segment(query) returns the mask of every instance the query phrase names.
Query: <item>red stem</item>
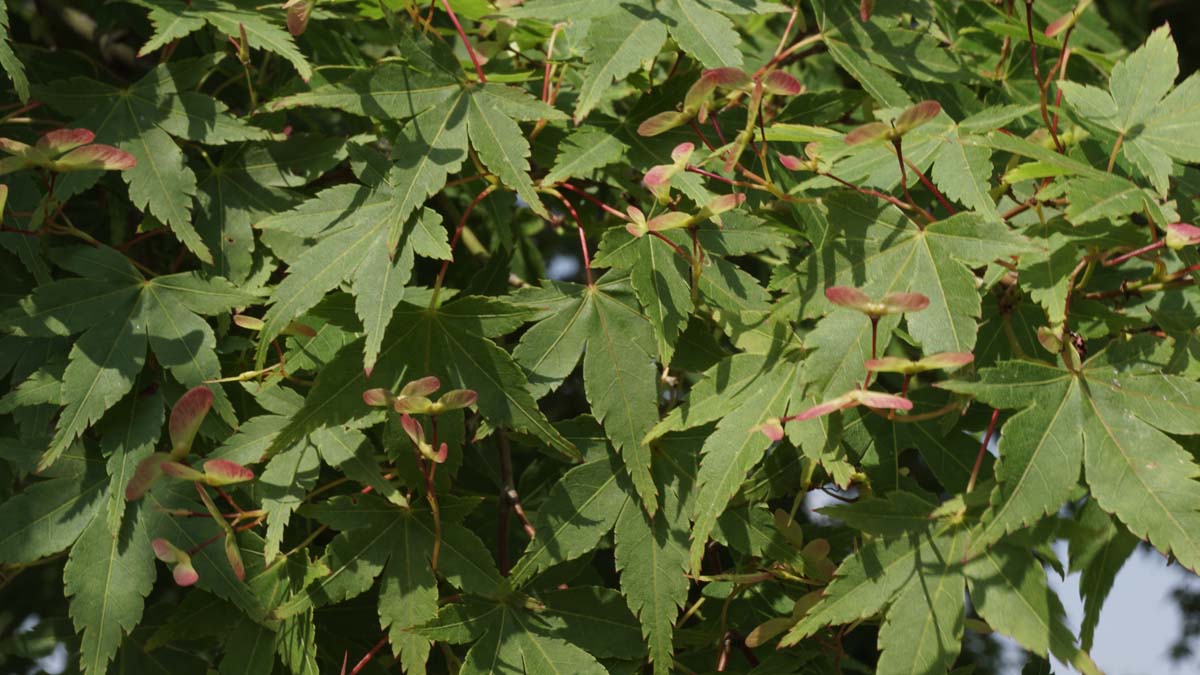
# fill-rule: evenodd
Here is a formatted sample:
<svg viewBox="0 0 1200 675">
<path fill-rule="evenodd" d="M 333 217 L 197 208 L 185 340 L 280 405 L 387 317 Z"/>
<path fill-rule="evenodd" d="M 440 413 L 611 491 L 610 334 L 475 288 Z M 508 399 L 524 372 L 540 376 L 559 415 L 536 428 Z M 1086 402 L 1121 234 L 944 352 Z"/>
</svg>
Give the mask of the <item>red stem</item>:
<svg viewBox="0 0 1200 675">
<path fill-rule="evenodd" d="M 468 53 L 477 74 L 479 81 L 483 83 L 487 82 L 486 78 L 482 70 L 481 64 L 475 51 L 465 33 L 456 15 L 449 4 L 449 0 L 441 0 L 441 4 L 449 15 L 454 26 Z"/>
<path fill-rule="evenodd" d="M 1162 248 L 1166 240 L 1161 239 L 1152 243 L 1119 256 L 1106 261 L 1102 264 L 1106 267 L 1114 266 L 1126 261 L 1134 257 Z"/>
<path fill-rule="evenodd" d="M 715 150 L 714 146 L 709 141 L 700 128 L 695 119 L 690 120 L 690 125 L 693 130 L 702 141 L 705 146 L 710 152 Z"/>
<path fill-rule="evenodd" d="M 830 173 L 820 173 L 824 176 L 834 180 L 843 185 L 863 194 L 876 197 L 884 200 L 905 211 L 910 211 L 913 207 L 901 200 L 873 189 L 863 188 L 838 177 Z"/>
<path fill-rule="evenodd" d="M 380 639 L 354 667 L 350 672 L 350 675 L 357 675 L 374 657 L 380 649 L 387 644 L 387 637 L 386 635 Z"/>
<path fill-rule="evenodd" d="M 599 199 L 567 182 L 561 182 L 560 186 L 577 194 L 602 209 L 607 213 L 623 220 L 628 221 L 629 217 L 617 209 L 608 205 Z"/>
<path fill-rule="evenodd" d="M 996 424 L 998 419 L 999 409 L 994 409 L 985 435 L 973 467 L 966 490 L 967 493 L 971 492 L 974 486 L 980 470 L 984 455 L 986 451 L 991 438 L 995 430 Z"/>
<path fill-rule="evenodd" d="M 590 288 L 594 284 L 586 238 L 581 220 L 573 206 L 562 194 L 557 196 L 562 202 L 577 224 L 577 229 L 580 242 L 580 247 L 585 268 L 587 280 L 587 284 Z"/>
<path fill-rule="evenodd" d="M 945 197 L 918 167 L 906 158 L 905 162 L 910 169 L 915 172 L 919 179 L 926 188 L 931 191 L 947 211 L 954 216 L 957 212 Z"/>
<path fill-rule="evenodd" d="M 721 129 L 720 128 L 716 118 L 716 114 L 710 115 L 710 121 L 718 137 L 723 145 L 727 144 L 726 140 Z"/>
<path fill-rule="evenodd" d="M 734 186 L 752 188 L 757 188 L 758 186 L 728 178 L 720 175 L 694 166 L 688 165 L 685 170 L 689 172 L 698 174 Z"/>
<path fill-rule="evenodd" d="M 664 242 L 683 258 L 690 263 L 692 258 L 683 249 L 660 232 L 655 231 L 651 231 L 648 233 Z"/>
<path fill-rule="evenodd" d="M 477 195 L 464 211 L 457 225 L 450 242 L 451 258 L 444 261 L 435 282 L 433 300 L 435 301 L 451 262 L 453 262 L 453 251 L 460 238 L 466 222 L 474 208 L 495 189 L 495 185 L 490 185 Z"/>
</svg>

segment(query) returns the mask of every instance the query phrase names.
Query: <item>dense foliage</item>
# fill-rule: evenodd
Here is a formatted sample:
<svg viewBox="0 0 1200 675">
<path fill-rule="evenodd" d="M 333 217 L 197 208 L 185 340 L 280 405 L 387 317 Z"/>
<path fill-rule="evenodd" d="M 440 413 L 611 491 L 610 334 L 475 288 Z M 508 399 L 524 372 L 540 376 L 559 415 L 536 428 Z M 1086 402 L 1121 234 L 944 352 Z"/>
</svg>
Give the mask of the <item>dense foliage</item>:
<svg viewBox="0 0 1200 675">
<path fill-rule="evenodd" d="M 1200 266 L 1200 76 L 1180 78 L 1176 41 L 1163 25 L 1129 49 L 1091 0 L 433 0 L 344 1 L 132 0 L 120 3 L 0 2 L 0 63 L 13 87 L 0 94 L 0 393 L 0 670 L 22 672 L 58 648 L 81 673 L 700 673 L 987 673 L 996 665 L 994 633 L 1014 639 L 1037 669 L 1050 657 L 1099 674 L 1089 652 L 1100 610 L 1122 564 L 1143 541 L 1188 570 L 1200 568 L 1200 294 L 1195 283 Z M 1086 617 L 1076 636 L 1046 579 L 1081 570 Z"/>
</svg>

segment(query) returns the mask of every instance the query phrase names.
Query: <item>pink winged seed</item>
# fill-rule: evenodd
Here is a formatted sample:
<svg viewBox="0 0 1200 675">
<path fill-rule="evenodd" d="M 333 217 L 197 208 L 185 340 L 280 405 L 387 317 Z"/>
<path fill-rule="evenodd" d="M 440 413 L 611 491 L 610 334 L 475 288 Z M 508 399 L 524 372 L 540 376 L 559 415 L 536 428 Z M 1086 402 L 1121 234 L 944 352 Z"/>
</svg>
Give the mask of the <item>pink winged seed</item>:
<svg viewBox="0 0 1200 675">
<path fill-rule="evenodd" d="M 136 167 L 137 159 L 129 153 L 112 146 L 96 144 L 75 148 L 54 162 L 57 171 L 102 170 L 110 170 L 123 171 Z"/>
<path fill-rule="evenodd" d="M 176 403 L 172 409 L 169 421 L 169 434 L 173 449 L 172 454 L 178 457 L 185 456 L 190 449 L 195 435 L 212 406 L 213 394 L 211 390 L 204 386 L 197 386 L 185 393 Z"/>
<path fill-rule="evenodd" d="M 802 84 L 793 76 L 785 72 L 776 70 L 767 74 L 763 81 L 764 87 L 769 93 L 788 96 L 794 96 L 800 94 L 804 88 Z"/>
<path fill-rule="evenodd" d="M 48 132 L 38 139 L 37 146 L 55 154 L 64 153 L 77 147 L 89 144 L 95 139 L 95 135 L 92 131 L 85 129 L 71 129 L 65 128 Z"/>
<path fill-rule="evenodd" d="M 204 462 L 204 472 L 207 482 L 211 485 L 226 485 L 254 480 L 255 475 L 253 471 L 233 461 L 224 459 L 215 459 Z"/>
<path fill-rule="evenodd" d="M 441 387 L 441 381 L 435 376 L 428 376 L 407 383 L 400 391 L 400 396 L 421 396 L 426 397 L 435 392 Z"/>
<path fill-rule="evenodd" d="M 856 288 L 844 286 L 829 287 L 825 291 L 825 295 L 828 300 L 836 305 L 853 309 L 864 309 L 871 301 L 870 297 L 860 290 Z"/>
</svg>

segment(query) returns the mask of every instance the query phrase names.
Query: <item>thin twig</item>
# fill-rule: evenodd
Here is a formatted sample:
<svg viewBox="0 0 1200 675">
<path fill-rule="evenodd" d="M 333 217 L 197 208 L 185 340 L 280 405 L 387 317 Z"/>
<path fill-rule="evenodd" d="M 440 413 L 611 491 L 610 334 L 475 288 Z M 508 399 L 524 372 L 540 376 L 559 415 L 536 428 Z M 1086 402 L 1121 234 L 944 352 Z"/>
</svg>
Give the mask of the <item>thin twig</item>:
<svg viewBox="0 0 1200 675">
<path fill-rule="evenodd" d="M 441 0 L 441 4 L 449 15 L 454 26 L 460 38 L 464 45 L 477 74 L 479 81 L 483 83 L 487 82 L 478 57 L 473 47 L 461 25 L 448 0 Z"/>
<path fill-rule="evenodd" d="M 442 266 L 436 279 L 429 307 L 435 307 L 449 266 L 453 259 L 453 250 L 461 237 L 466 221 L 475 207 L 479 203 L 496 189 L 496 185 L 489 185 L 477 195 L 464 211 L 457 225 L 450 242 L 451 258 L 443 262 Z"/>
</svg>

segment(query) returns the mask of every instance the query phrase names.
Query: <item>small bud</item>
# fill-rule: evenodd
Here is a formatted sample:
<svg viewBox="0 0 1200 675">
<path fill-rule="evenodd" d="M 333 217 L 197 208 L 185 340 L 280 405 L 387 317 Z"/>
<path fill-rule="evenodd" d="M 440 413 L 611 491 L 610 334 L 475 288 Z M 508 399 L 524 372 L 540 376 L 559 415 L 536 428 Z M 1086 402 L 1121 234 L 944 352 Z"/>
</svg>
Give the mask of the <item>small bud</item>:
<svg viewBox="0 0 1200 675">
<path fill-rule="evenodd" d="M 886 315 L 923 310 L 929 303 L 928 297 L 918 293 L 889 293 L 880 300 L 873 300 L 859 289 L 848 287 L 836 286 L 826 289 L 825 294 L 828 300 L 837 305 L 858 311 L 870 317 L 876 318 Z"/>
<path fill-rule="evenodd" d="M 869 372 L 889 372 L 910 375 L 933 370 L 952 370 L 972 362 L 974 358 L 973 354 L 962 352 L 947 352 L 928 356 L 917 361 L 896 357 L 885 357 L 866 361 L 864 365 Z"/>
<path fill-rule="evenodd" d="M 131 169 L 137 165 L 137 159 L 129 153 L 112 146 L 99 144 L 94 144 L 77 148 L 64 155 L 53 163 L 53 170 L 59 172 L 66 172 L 92 170 L 111 170 L 122 171 Z"/>
<path fill-rule="evenodd" d="M 779 154 L 779 160 L 782 165 L 789 170 L 796 171 L 805 167 L 805 163 L 800 159 L 794 155 L 784 154 Z"/>
<path fill-rule="evenodd" d="M 164 538 L 155 538 L 151 543 L 155 556 L 161 561 L 167 564 L 173 565 L 173 576 L 176 584 L 182 587 L 190 586 L 196 583 L 199 577 L 191 562 L 190 555 L 186 552 L 176 547 Z"/>
<path fill-rule="evenodd" d="M 410 414 L 424 414 L 429 413 L 435 404 L 429 399 L 423 396 L 401 396 L 394 401 L 393 407 L 396 412 Z"/>
<path fill-rule="evenodd" d="M 38 139 L 36 146 L 53 154 L 59 154 L 67 152 L 78 147 L 92 143 L 96 137 L 92 131 L 85 129 L 68 129 L 64 128 L 48 132 Z"/>
<path fill-rule="evenodd" d="M 871 122 L 855 128 L 846 134 L 845 139 L 845 143 L 850 146 L 859 145 L 887 138 L 892 131 L 890 126 L 881 122 Z"/>
<path fill-rule="evenodd" d="M 784 435 L 784 430 L 782 422 L 779 418 L 768 418 L 758 429 L 772 441 L 777 442 L 783 439 Z"/>
<path fill-rule="evenodd" d="M 1041 346 L 1049 352 L 1055 354 L 1061 352 L 1062 346 L 1061 327 L 1057 329 L 1047 326 L 1040 326 L 1037 330 L 1037 339 Z"/>
<path fill-rule="evenodd" d="M 868 22 L 871 18 L 875 5 L 875 0 L 860 0 L 860 18 L 863 23 Z"/>
<path fill-rule="evenodd" d="M 232 319 L 234 324 L 242 328 L 258 332 L 262 330 L 265 324 L 263 320 L 259 318 L 243 314 L 234 314 Z"/>
</svg>

